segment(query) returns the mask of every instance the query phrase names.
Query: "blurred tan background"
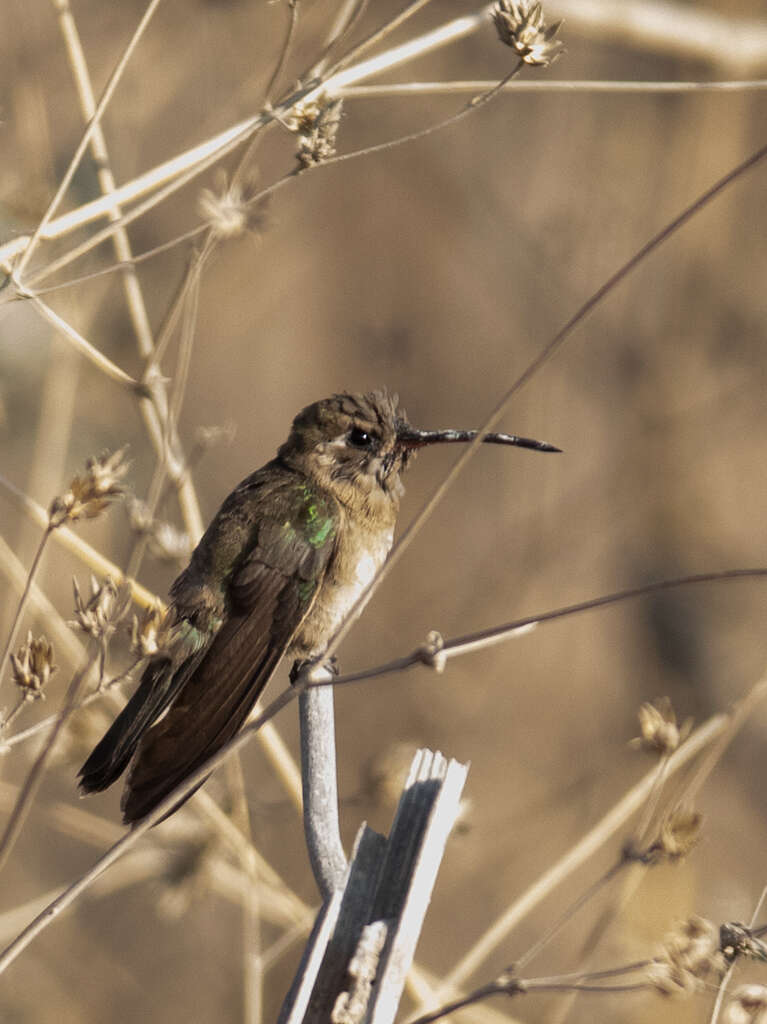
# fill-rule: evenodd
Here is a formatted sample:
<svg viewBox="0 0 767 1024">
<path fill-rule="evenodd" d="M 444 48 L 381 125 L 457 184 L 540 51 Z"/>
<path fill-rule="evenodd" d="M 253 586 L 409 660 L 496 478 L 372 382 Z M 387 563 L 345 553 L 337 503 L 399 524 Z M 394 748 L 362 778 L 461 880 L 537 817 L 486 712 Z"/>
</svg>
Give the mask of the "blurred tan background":
<svg viewBox="0 0 767 1024">
<path fill-rule="evenodd" d="M 300 407 L 337 390 L 397 390 L 413 423 L 425 427 L 476 427 L 525 365 L 597 286 L 685 204 L 764 141 L 764 93 L 667 96 L 510 93 L 451 129 L 402 148 L 315 171 L 276 193 L 261 239 L 245 238 L 220 249 L 205 274 L 180 432 L 188 449 L 199 426 L 233 424 L 237 439 L 205 456 L 193 474 L 206 520 L 239 479 L 271 457 Z M 759 166 L 697 217 L 613 293 L 514 401 L 501 427 L 561 445 L 559 457 L 489 448 L 480 452 L 342 646 L 341 667 L 349 671 L 410 651 L 433 628 L 448 637 L 647 581 L 702 571 L 766 565 L 765 169 Z M 481 654 L 453 661 L 441 677 L 424 669 L 345 690 L 337 695 L 342 821 L 347 845 L 363 819 L 385 832 L 393 811 L 370 783 L 376 764 L 397 744 L 426 745 L 470 763 L 466 825 L 449 846 L 416 957 L 438 975 L 444 974 L 510 902 L 589 828 L 652 763 L 629 749 L 640 702 L 667 693 L 681 714 L 699 722 L 747 692 L 767 663 L 765 583 L 750 580 L 681 590 L 556 622 Z M 205 884 L 204 875 L 180 914 L 169 913 L 167 875 L 82 900 L 31 947 L 1 980 L 0 1017 L 10 1023 L 242 1021 L 241 912 Z M 287 15 L 281 4 L 191 0 L 161 5 L 103 123 L 120 183 L 258 110 Z M 28 307 L 18 303 L 0 310 L 0 472 L 45 506 L 89 455 L 130 442 L 135 493 L 144 495 L 155 462 L 132 397 L 75 355 Z M 766 709 L 752 716 L 699 798 L 707 822 L 701 844 L 684 865 L 652 871 L 599 945 L 593 964 L 604 968 L 652 954 L 666 929 L 689 912 L 723 920 L 748 920 L 764 885 Z M 0 36 L 2 240 L 35 226 L 79 139 L 82 123 L 52 4 L 6 0 L 12 30 Z M 88 837 L 58 824 L 70 806 L 118 824 L 119 792 L 79 803 L 74 778 L 77 760 L 63 758 L 49 775 L 6 872 L 0 913 L 50 893 L 85 871 L 111 840 L 108 830 Z M 717 60 L 659 57 L 642 44 L 608 42 L 565 24 L 566 55 L 549 71 L 525 70 L 523 78 L 706 80 L 723 76 Z M 254 742 L 243 761 L 256 843 L 304 901 L 316 901 L 297 817 Z M 51 305 L 131 374 L 141 365 L 115 276 L 47 295 Z M 448 96 L 347 101 L 338 147 L 347 151 L 438 121 L 464 102 Z M 391 81 L 500 77 L 512 66 L 489 21 L 485 29 L 390 76 Z M 80 1 L 74 7 L 97 93 L 122 52 L 145 4 Z M 652 995 L 579 999 L 568 1022 L 707 1021 L 710 999 L 670 1005 Z M 473 980 L 486 981 L 527 949 L 566 905 L 616 857 L 622 835 L 521 925 Z M 198 191 L 209 175 L 130 227 L 134 252 L 144 251 L 196 225 Z M 181 246 L 139 269 L 154 327 L 159 329 L 190 252 Z M 580 946 L 606 904 L 597 899 L 530 968 L 547 975 L 577 967 Z M 336 7 L 313 1 L 300 7 L 298 43 L 283 86 L 311 61 Z M 408 476 L 403 521 L 414 514 L 456 457 L 450 449 L 423 453 Z M 66 619 L 71 616 L 71 574 L 87 575 L 75 559 L 51 547 L 39 581 Z M 132 544 L 126 513 L 117 507 L 104 519 L 77 529 L 121 566 Z M 300 956 L 298 940 L 266 975 L 264 1020 L 272 1021 Z M 294 139 L 276 130 L 255 157 L 265 184 L 291 167 Z M 0 532 L 27 564 L 39 534 L 2 498 Z M 467 2 L 435 2 L 392 38 L 395 43 L 475 8 Z M 558 1020 L 559 1001 L 535 997 L 494 1007 L 527 1023 Z M 5 810 L 33 752 L 26 747 L 3 759 Z M 47 704 L 25 713 L 20 726 L 55 708 L 73 667 L 63 655 Z M 178 568 L 148 559 L 141 580 L 164 596 Z M 76 206 L 97 193 L 87 161 L 67 201 Z M 734 21 L 764 12 L 758 3 L 718 5 Z M 32 915 L 32 906 L 15 918 L 1 917 L 4 945 Z M 291 748 L 298 748 L 293 707 L 276 724 Z M 4 635 L 17 597 L 4 583 L 0 617 Z M 74 268 L 83 274 L 112 260 L 107 247 Z M 378 2 L 364 20 L 368 31 L 397 5 Z M 726 68 L 729 77 L 757 77 L 765 68 Z M 270 692 L 288 682 L 284 665 Z M 162 513 L 179 522 L 172 499 Z"/>
</svg>

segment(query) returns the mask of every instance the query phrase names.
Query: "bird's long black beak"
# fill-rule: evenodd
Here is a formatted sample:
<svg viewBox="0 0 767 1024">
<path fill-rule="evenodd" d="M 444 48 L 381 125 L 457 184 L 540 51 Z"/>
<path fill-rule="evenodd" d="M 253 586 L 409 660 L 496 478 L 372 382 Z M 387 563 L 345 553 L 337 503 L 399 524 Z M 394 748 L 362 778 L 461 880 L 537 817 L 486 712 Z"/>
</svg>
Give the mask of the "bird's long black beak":
<svg viewBox="0 0 767 1024">
<path fill-rule="evenodd" d="M 478 435 L 478 431 L 474 430 L 465 431 L 459 430 L 450 430 L 424 431 L 415 429 L 408 424 L 402 422 L 397 433 L 397 441 L 400 446 L 409 450 L 417 449 L 431 444 L 448 443 L 465 443 L 473 441 Z M 548 443 L 520 436 L 502 433 L 486 433 L 482 439 L 483 443 L 510 445 L 545 452 L 561 452 L 561 449 Z"/>
</svg>

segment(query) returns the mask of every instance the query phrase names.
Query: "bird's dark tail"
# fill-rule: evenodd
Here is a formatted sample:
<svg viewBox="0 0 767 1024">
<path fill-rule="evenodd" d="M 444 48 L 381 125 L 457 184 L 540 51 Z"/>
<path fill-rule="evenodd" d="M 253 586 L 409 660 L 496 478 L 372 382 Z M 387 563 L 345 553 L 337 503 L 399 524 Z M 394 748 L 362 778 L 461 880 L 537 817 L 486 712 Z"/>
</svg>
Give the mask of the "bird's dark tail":
<svg viewBox="0 0 767 1024">
<path fill-rule="evenodd" d="M 170 701 L 175 689 L 172 685 L 173 668 L 168 658 L 151 662 L 145 670 L 140 685 L 82 767 L 79 773 L 81 791 L 85 794 L 104 790 L 117 780 L 127 767 L 143 734 L 162 712 Z"/>
</svg>

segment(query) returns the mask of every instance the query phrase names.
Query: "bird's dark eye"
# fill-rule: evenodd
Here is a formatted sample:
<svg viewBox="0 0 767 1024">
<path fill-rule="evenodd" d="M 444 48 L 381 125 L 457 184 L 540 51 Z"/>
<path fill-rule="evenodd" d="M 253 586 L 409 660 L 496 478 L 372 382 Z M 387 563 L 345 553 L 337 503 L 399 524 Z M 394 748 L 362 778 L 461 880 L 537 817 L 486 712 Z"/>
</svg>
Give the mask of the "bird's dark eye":
<svg viewBox="0 0 767 1024">
<path fill-rule="evenodd" d="M 348 438 L 349 444 L 358 448 L 370 448 L 373 443 L 373 436 L 366 431 L 358 427 L 354 427 L 350 432 Z"/>
</svg>

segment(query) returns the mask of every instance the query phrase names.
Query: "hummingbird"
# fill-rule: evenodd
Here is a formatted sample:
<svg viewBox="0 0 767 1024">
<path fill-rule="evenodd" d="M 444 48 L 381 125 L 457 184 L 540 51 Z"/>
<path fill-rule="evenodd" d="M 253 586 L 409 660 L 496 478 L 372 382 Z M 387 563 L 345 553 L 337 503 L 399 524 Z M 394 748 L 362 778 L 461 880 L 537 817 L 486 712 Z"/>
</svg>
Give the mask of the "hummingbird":
<svg viewBox="0 0 767 1024">
<path fill-rule="evenodd" d="M 470 442 L 478 432 L 451 430 L 423 431 L 411 427 L 394 394 L 379 390 L 364 394 L 340 393 L 309 405 L 297 415 L 275 458 L 243 480 L 227 497 L 192 554 L 189 565 L 172 584 L 166 623 L 170 642 L 148 661 L 137 689 L 80 770 L 80 787 L 84 794 L 104 790 L 129 769 L 121 807 L 125 824 L 139 822 L 239 731 L 284 654 L 295 659 L 294 670 L 305 662 L 322 661 L 328 642 L 384 562 L 392 546 L 403 487 L 401 477 L 417 449 L 434 444 Z M 548 452 L 560 451 L 553 445 L 514 435 L 488 432 L 482 441 Z"/>
</svg>

